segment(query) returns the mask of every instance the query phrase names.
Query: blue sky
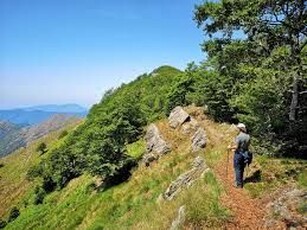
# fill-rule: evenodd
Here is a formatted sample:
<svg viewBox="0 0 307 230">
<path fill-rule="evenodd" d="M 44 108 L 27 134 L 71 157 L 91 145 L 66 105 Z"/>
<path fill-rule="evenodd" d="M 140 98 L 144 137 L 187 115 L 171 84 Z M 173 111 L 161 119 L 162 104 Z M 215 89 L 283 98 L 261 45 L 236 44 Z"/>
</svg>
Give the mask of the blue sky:
<svg viewBox="0 0 307 230">
<path fill-rule="evenodd" d="M 167 64 L 184 69 L 187 63 L 192 61 L 199 62 L 205 58 L 199 46 L 203 39 L 202 31 L 198 29 L 192 19 L 194 7 L 201 0 L 120 0 L 116 1 L 102 0 L 0 0 L 0 109 L 42 104 L 57 103 L 77 103 L 84 106 L 88 106 L 99 101 L 104 91 L 108 89 L 130 81 L 142 73 L 151 71 L 158 66 Z"/>
</svg>

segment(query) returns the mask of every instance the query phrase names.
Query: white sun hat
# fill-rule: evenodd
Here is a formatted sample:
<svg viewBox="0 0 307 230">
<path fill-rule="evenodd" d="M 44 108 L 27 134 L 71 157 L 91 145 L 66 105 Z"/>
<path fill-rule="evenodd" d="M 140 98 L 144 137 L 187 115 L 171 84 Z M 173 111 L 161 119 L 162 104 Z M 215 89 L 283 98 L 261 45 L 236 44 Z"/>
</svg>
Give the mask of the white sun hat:
<svg viewBox="0 0 307 230">
<path fill-rule="evenodd" d="M 237 128 L 246 130 L 246 128 L 245 124 L 241 123 L 238 123 Z"/>
</svg>

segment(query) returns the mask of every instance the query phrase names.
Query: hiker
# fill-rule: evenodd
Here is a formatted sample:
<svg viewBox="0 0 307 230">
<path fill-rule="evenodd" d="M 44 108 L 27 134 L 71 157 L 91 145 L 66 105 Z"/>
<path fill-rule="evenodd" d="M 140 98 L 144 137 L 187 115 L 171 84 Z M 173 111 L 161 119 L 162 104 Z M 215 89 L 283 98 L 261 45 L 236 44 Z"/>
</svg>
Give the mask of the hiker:
<svg viewBox="0 0 307 230">
<path fill-rule="evenodd" d="M 247 132 L 246 126 L 242 123 L 239 123 L 237 126 L 239 133 L 236 138 L 235 140 L 235 144 L 233 145 L 228 146 L 229 151 L 230 150 L 235 150 L 234 153 L 234 160 L 235 180 L 235 187 L 239 188 L 243 188 L 243 181 L 244 169 L 246 165 L 251 163 L 251 156 L 249 152 L 250 138 L 250 136 Z"/>
</svg>

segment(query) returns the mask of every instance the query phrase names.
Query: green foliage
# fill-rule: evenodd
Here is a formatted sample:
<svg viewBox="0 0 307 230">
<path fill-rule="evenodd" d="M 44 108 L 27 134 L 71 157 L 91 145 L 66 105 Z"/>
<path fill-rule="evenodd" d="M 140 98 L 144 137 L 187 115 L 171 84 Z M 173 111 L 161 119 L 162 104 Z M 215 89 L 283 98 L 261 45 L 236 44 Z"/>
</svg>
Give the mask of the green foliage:
<svg viewBox="0 0 307 230">
<path fill-rule="evenodd" d="M 303 170 L 299 175 L 298 180 L 299 185 L 304 188 L 307 188 L 307 169 Z"/>
<path fill-rule="evenodd" d="M 307 45 L 306 22 L 306 6 L 303 1 L 255 1 L 246 0 L 238 1 L 227 0 L 223 1 L 206 1 L 196 7 L 194 18 L 197 24 L 210 37 L 203 43 L 203 49 L 208 55 L 208 60 L 203 66 L 215 74 L 205 83 L 205 102 L 211 115 L 216 119 L 222 121 L 241 121 L 246 122 L 256 136 L 273 137 L 286 143 L 285 147 L 298 156 L 305 150 L 301 147 L 306 145 L 307 130 L 301 127 L 307 127 L 307 116 L 305 92 L 307 88 L 306 70 L 305 66 L 307 62 L 305 53 Z"/>
<path fill-rule="evenodd" d="M 68 131 L 67 130 L 63 130 L 59 135 L 58 139 L 61 139 L 68 135 Z"/>
<path fill-rule="evenodd" d="M 253 81 L 242 84 L 239 89 L 237 95 L 233 96 L 230 101 L 230 105 L 238 109 L 238 113 L 236 115 L 240 121 L 244 121 L 252 131 L 257 134 L 267 134 L 274 133 L 281 134 L 286 126 L 287 113 L 285 109 L 285 101 L 284 96 L 288 86 L 283 82 L 281 78 L 276 77 L 277 73 L 274 71 L 262 68 L 247 70 L 254 72 L 255 76 Z"/>
<path fill-rule="evenodd" d="M 35 205 L 42 204 L 44 199 L 46 195 L 46 192 L 42 187 L 38 186 L 35 188 L 34 195 L 35 193 L 34 202 Z"/>
<path fill-rule="evenodd" d="M 37 146 L 36 151 L 39 152 L 41 154 L 43 154 L 47 152 L 47 147 L 46 143 L 42 142 Z"/>
<path fill-rule="evenodd" d="M 167 101 L 166 114 L 169 114 L 174 107 L 182 105 L 184 106 L 188 105 L 187 96 L 188 92 L 193 91 L 192 87 L 193 81 L 193 79 L 189 77 L 185 77 L 179 81 L 172 89 L 170 93 L 167 97 Z"/>
<path fill-rule="evenodd" d="M 8 220 L 8 222 L 12 222 L 13 221 L 19 217 L 20 213 L 19 209 L 17 207 L 13 207 L 10 212 Z"/>
<path fill-rule="evenodd" d="M 145 153 L 146 149 L 146 144 L 145 140 L 141 139 L 133 143 L 127 145 L 127 154 L 137 160 L 139 160 L 141 159 L 143 154 Z"/>
<path fill-rule="evenodd" d="M 7 224 L 8 223 L 4 220 L 0 219 L 0 229 L 6 228 L 5 227 Z"/>
<path fill-rule="evenodd" d="M 120 88 L 108 90 L 104 95 L 100 103 L 92 107 L 86 121 L 75 130 L 67 135 L 65 132 L 65 138 L 62 144 L 57 148 L 52 149 L 48 155 L 39 166 L 30 170 L 28 174 L 29 178 L 40 176 L 43 180 L 42 186 L 47 193 L 55 188 L 62 188 L 72 179 L 79 176 L 85 172 L 102 177 L 107 182 L 111 182 L 118 183 L 123 180 L 127 179 L 130 175 L 130 170 L 136 163 L 134 159 L 127 154 L 126 145 L 137 141 L 143 133 L 143 128 L 147 123 L 160 118 L 165 117 L 165 107 L 167 103 L 166 95 L 173 89 L 173 85 L 182 78 L 182 72 L 172 67 L 166 66 L 162 66 L 148 75 L 144 74 L 129 84 L 123 84 Z"/>
</svg>

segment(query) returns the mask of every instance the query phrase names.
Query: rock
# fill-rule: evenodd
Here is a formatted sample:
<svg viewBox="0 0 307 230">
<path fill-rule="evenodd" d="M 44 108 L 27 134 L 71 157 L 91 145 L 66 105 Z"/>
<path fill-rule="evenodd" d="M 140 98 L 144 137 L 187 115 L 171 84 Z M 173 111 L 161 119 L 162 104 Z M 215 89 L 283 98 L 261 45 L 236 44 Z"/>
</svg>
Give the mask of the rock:
<svg viewBox="0 0 307 230">
<path fill-rule="evenodd" d="M 266 207 L 267 213 L 264 219 L 265 227 L 269 229 L 273 229 L 281 225 L 281 223 L 287 226 L 287 229 L 306 229 L 307 225 L 307 218 L 302 214 L 297 212 L 297 209 L 300 204 L 306 203 L 307 199 L 307 191 L 303 190 L 295 189 L 291 189 L 289 190 L 283 191 L 282 195 L 274 201 L 269 203 Z"/>
<path fill-rule="evenodd" d="M 149 166 L 152 161 L 159 159 L 160 155 L 165 154 L 171 151 L 171 148 L 162 137 L 157 126 L 153 124 L 151 124 L 148 128 L 145 137 L 146 143 L 147 141 L 146 149 L 147 153 L 144 155 L 143 160 L 146 166 Z"/>
<path fill-rule="evenodd" d="M 205 148 L 207 141 L 206 133 L 204 129 L 200 127 L 195 133 L 192 138 L 191 140 L 192 142 L 192 151 L 195 152 L 202 150 L 204 148 Z"/>
<path fill-rule="evenodd" d="M 180 227 L 184 224 L 186 215 L 185 212 L 185 206 L 181 206 L 178 211 L 178 215 L 174 221 L 173 220 L 172 225 L 170 229 L 171 230 L 176 230 L 180 229 Z"/>
<path fill-rule="evenodd" d="M 208 166 L 205 163 L 204 159 L 198 156 L 194 160 L 192 164 L 192 169 L 181 175 L 174 181 L 172 182 L 168 188 L 164 194 L 163 192 L 163 198 L 166 200 L 171 200 L 184 188 L 191 186 L 196 180 L 202 176 L 203 172 L 209 170 Z"/>
<path fill-rule="evenodd" d="M 151 165 L 149 164 L 156 160 L 158 160 L 158 156 L 156 156 L 152 153 L 148 153 L 144 155 L 143 160 L 145 164 L 146 167 L 147 165 L 147 167 Z"/>
<path fill-rule="evenodd" d="M 169 123 L 170 127 L 174 128 L 174 129 L 182 125 L 182 124 L 190 119 L 190 115 L 186 112 L 184 111 L 182 107 L 178 106 L 179 107 L 175 107 L 171 112 L 168 119 L 169 119 Z"/>
<path fill-rule="evenodd" d="M 164 154 L 170 151 L 171 151 L 171 149 L 170 147 L 162 137 L 157 126 L 153 124 L 151 124 L 148 128 L 147 132 L 145 136 L 145 139 L 147 143 L 146 150 L 147 148 L 147 152 L 152 152 L 160 154 Z"/>
<path fill-rule="evenodd" d="M 186 135 L 190 135 L 196 132 L 196 131 L 199 127 L 199 123 L 198 125 L 197 119 L 196 121 L 195 119 L 191 117 L 190 120 L 190 121 L 183 123 L 181 127 L 181 132 Z"/>
</svg>

